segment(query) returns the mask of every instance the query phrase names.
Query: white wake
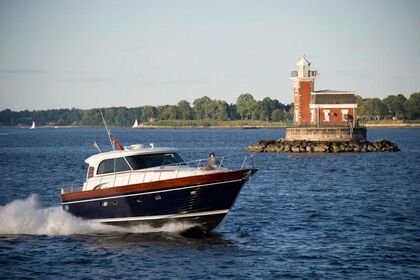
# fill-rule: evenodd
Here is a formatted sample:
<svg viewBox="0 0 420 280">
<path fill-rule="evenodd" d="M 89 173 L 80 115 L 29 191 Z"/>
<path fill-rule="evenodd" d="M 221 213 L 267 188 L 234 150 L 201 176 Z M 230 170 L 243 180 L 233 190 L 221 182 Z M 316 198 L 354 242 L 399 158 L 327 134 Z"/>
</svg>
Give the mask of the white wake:
<svg viewBox="0 0 420 280">
<path fill-rule="evenodd" d="M 43 208 L 40 204 L 37 195 L 32 195 L 25 199 L 16 200 L 4 206 L 0 206 L 0 235 L 18 235 L 22 234 L 33 235 L 46 235 L 53 236 L 83 234 L 89 234 L 113 232 L 136 233 L 159 232 L 165 232 L 180 233 L 194 226 L 193 224 L 185 223 L 169 223 L 157 228 L 146 225 L 140 225 L 127 228 L 102 224 L 78 218 L 66 212 L 60 206 Z"/>
</svg>

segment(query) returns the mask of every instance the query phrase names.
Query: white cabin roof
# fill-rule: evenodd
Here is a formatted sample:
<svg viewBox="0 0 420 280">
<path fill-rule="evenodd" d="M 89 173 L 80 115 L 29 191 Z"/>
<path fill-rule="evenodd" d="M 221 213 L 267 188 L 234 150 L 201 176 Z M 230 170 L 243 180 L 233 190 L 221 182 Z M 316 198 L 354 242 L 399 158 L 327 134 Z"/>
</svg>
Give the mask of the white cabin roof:
<svg viewBox="0 0 420 280">
<path fill-rule="evenodd" d="M 177 151 L 175 148 L 161 147 L 146 147 L 148 148 L 133 149 L 117 150 L 106 152 L 99 153 L 91 156 L 84 161 L 91 166 L 95 167 L 99 165 L 99 163 L 103 161 L 103 160 L 116 158 L 137 155 L 150 154 L 173 153 Z"/>
</svg>

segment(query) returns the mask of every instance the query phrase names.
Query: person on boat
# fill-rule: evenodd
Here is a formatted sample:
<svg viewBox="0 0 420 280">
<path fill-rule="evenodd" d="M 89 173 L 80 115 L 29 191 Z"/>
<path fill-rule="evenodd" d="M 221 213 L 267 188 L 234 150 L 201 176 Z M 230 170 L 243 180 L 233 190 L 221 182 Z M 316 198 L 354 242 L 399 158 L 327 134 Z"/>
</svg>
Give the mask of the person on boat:
<svg viewBox="0 0 420 280">
<path fill-rule="evenodd" d="M 209 155 L 210 157 L 208 161 L 207 166 L 206 165 L 205 170 L 215 170 L 217 169 L 219 164 L 218 161 L 214 152 L 213 152 Z"/>
</svg>

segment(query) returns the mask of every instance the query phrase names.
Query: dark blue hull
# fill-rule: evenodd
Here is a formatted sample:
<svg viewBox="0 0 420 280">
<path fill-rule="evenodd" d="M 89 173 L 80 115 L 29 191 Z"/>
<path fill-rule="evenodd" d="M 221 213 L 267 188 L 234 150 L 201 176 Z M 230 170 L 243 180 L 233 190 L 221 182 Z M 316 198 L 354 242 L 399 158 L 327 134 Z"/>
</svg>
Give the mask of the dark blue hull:
<svg viewBox="0 0 420 280">
<path fill-rule="evenodd" d="M 194 186 L 185 186 L 177 188 L 172 188 L 164 190 L 134 193 L 98 198 L 88 199 L 77 201 L 63 202 L 63 209 L 80 218 L 95 220 L 99 222 L 125 226 L 144 223 L 159 226 L 167 222 L 174 221 L 187 221 L 196 224 L 198 228 L 207 232 L 217 226 L 233 205 L 246 179 L 242 178 L 241 179 Z"/>
</svg>

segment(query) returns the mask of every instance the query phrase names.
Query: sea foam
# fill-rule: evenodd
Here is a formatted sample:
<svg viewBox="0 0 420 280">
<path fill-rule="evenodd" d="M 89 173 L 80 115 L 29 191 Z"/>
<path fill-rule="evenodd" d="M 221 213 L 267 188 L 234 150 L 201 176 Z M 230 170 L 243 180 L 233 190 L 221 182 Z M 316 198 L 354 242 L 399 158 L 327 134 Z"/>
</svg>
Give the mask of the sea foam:
<svg viewBox="0 0 420 280">
<path fill-rule="evenodd" d="M 130 227 L 121 227 L 102 224 L 86 220 L 74 216 L 64 211 L 60 206 L 42 208 L 37 195 L 33 194 L 27 198 L 16 200 L 4 206 L 0 206 L 0 235 L 18 235 L 22 234 L 33 235 L 40 235 L 57 236 L 64 235 L 87 234 L 114 232 L 133 233 L 163 232 L 180 233 L 194 226 L 194 224 L 173 222 L 175 223 L 169 223 L 157 228 L 146 225 L 141 225 Z"/>
</svg>

